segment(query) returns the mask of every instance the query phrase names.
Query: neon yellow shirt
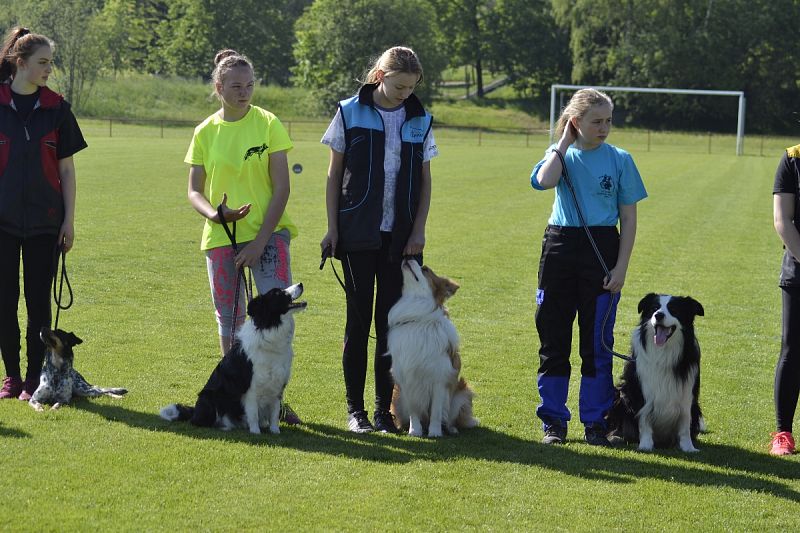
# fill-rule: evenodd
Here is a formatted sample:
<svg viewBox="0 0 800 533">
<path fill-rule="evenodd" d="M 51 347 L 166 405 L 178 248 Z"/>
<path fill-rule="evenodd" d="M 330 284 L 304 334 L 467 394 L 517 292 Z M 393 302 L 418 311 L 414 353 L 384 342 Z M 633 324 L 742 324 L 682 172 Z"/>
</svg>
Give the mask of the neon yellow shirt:
<svg viewBox="0 0 800 533">
<path fill-rule="evenodd" d="M 275 115 L 259 107 L 251 105 L 246 115 L 238 121 L 224 121 L 216 112 L 195 128 L 193 137 L 184 161 L 192 165 L 202 165 L 206 173 L 204 195 L 214 207 L 222 201 L 223 193 L 228 194 L 227 206 L 237 208 L 250 202 L 252 206 L 247 216 L 237 222 L 236 240 L 241 243 L 253 240 L 257 235 L 263 221 L 272 196 L 272 181 L 269 171 L 269 154 L 279 151 L 290 150 L 293 145 L 284 127 Z M 205 220 L 200 249 L 204 250 L 231 245 L 222 225 Z M 293 239 L 297 234 L 297 229 L 285 211 L 276 226 L 276 230 L 287 229 Z"/>
</svg>

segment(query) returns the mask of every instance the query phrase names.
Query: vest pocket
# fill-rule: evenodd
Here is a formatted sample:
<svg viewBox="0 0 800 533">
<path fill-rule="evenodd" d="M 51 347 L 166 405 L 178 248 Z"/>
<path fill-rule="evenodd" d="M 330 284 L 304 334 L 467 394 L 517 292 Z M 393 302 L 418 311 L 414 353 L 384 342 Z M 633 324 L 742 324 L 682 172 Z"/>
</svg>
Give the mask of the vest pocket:
<svg viewBox="0 0 800 533">
<path fill-rule="evenodd" d="M 42 169 L 47 182 L 56 192 L 61 192 L 61 187 L 58 169 L 57 146 L 57 131 L 51 131 L 42 137 L 40 144 L 40 148 Z"/>
<path fill-rule="evenodd" d="M 4 174 L 9 161 L 10 149 L 10 139 L 6 136 L 0 133 L 0 177 Z"/>
</svg>

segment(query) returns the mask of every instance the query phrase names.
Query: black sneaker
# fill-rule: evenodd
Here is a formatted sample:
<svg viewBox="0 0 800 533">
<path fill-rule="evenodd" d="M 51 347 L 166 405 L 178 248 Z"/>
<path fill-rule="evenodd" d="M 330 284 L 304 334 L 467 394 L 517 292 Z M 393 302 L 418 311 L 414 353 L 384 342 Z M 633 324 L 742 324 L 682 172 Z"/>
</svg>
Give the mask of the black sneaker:
<svg viewBox="0 0 800 533">
<path fill-rule="evenodd" d="M 612 445 L 607 436 L 607 429 L 601 424 L 594 423 L 585 425 L 585 439 L 588 444 L 595 446 L 611 447 Z"/>
<path fill-rule="evenodd" d="M 397 434 L 400 430 L 396 427 L 394 415 L 389 410 L 376 409 L 373 418 L 374 429 L 379 432 Z"/>
<path fill-rule="evenodd" d="M 348 414 L 348 430 L 355 433 L 366 433 L 373 432 L 375 429 L 369 420 L 367 412 L 363 410 L 359 410 Z"/>
<path fill-rule="evenodd" d="M 550 445 L 557 444 L 563 444 L 566 442 L 567 430 L 567 426 L 556 423 L 550 424 L 544 423 L 544 436 L 541 443 Z"/>
</svg>

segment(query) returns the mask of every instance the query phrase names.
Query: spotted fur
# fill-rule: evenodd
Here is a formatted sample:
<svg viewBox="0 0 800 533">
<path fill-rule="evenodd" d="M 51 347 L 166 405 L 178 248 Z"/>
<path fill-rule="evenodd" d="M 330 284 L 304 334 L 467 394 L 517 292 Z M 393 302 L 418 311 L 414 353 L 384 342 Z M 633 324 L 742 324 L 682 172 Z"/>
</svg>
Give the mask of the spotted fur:
<svg viewBox="0 0 800 533">
<path fill-rule="evenodd" d="M 103 395 L 119 398 L 128 392 L 125 388 L 103 388 L 92 385 L 74 368 L 74 356 L 73 347 L 84 342 L 72 333 L 58 329 L 52 330 L 44 326 L 40 332 L 40 337 L 46 348 L 44 366 L 40 376 L 39 384 L 29 401 L 30 405 L 39 412 L 44 410 L 43 404 L 50 404 L 55 409 L 70 403 L 74 396 L 85 397 L 95 397 Z"/>
</svg>

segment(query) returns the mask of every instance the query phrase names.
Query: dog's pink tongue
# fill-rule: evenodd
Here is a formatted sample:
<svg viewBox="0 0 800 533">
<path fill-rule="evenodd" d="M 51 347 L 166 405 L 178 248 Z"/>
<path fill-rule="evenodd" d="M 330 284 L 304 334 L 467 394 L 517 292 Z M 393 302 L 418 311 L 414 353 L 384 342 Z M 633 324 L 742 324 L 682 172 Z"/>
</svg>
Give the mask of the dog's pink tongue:
<svg viewBox="0 0 800 533">
<path fill-rule="evenodd" d="M 656 326 L 655 330 L 655 334 L 654 341 L 656 346 L 663 346 L 666 342 L 668 338 L 669 329 L 662 326 Z"/>
</svg>

